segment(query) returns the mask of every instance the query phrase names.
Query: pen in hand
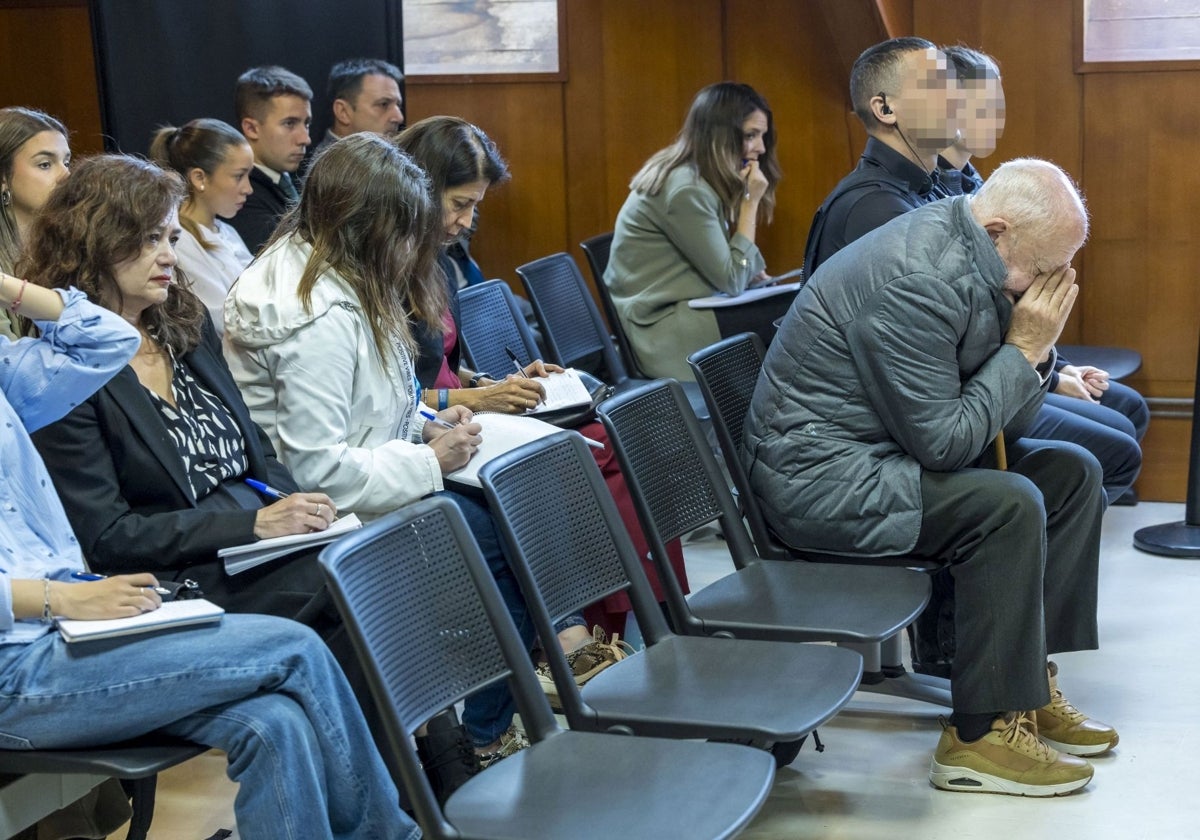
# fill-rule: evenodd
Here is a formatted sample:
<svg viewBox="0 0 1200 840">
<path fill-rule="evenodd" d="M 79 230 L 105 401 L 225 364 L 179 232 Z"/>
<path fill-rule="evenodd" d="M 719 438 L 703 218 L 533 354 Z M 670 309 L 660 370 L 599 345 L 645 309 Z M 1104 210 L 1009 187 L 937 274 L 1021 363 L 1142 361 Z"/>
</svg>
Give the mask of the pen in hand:
<svg viewBox="0 0 1200 840">
<path fill-rule="evenodd" d="M 427 422 L 443 428 L 451 429 L 456 428 L 456 425 L 439 418 L 430 410 L 423 408 L 419 408 L 418 412 Z"/>
<path fill-rule="evenodd" d="M 504 348 L 506 353 L 513 363 L 519 376 L 526 378 L 529 378 L 514 352 L 507 346 Z"/>
<path fill-rule="evenodd" d="M 278 500 L 285 498 L 289 495 L 288 493 L 278 490 L 262 482 L 252 478 L 245 478 L 244 482 L 259 493 L 270 498 Z"/>
</svg>

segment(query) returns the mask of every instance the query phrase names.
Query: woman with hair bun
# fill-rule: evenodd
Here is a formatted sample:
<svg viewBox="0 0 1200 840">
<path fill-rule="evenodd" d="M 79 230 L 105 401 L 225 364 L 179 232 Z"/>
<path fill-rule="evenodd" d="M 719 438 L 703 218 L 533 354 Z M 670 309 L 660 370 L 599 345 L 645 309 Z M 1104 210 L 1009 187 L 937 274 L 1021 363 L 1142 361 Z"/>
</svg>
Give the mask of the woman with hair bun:
<svg viewBox="0 0 1200 840">
<path fill-rule="evenodd" d="M 249 175 L 254 163 L 253 151 L 241 133 L 221 120 L 202 118 L 192 120 L 180 127 L 162 127 L 155 133 L 150 150 L 151 157 L 163 167 L 177 171 L 185 179 L 186 195 L 178 212 L 182 232 L 175 248 L 180 266 L 192 280 L 192 290 L 207 307 L 219 335 L 223 330 L 223 311 L 226 294 L 238 276 L 252 260 L 252 255 L 235 229 L 225 221 L 238 213 L 252 192 Z"/>
</svg>

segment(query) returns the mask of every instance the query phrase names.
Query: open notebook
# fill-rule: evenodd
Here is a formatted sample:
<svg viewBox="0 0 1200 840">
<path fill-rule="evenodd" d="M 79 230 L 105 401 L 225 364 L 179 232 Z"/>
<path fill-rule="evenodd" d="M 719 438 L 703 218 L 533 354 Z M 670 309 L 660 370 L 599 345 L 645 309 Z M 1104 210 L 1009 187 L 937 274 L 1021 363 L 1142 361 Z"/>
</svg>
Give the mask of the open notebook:
<svg viewBox="0 0 1200 840">
<path fill-rule="evenodd" d="M 531 416 L 591 404 L 592 397 L 577 370 L 570 368 L 561 373 L 551 373 L 546 377 L 540 377 L 536 380 L 545 390 L 545 400 L 525 413 Z"/>
<path fill-rule="evenodd" d="M 478 471 L 490 460 L 529 442 L 551 435 L 562 430 L 557 427 L 530 416 L 483 412 L 474 414 L 472 421 L 480 424 L 482 442 L 466 466 L 445 475 L 447 480 L 475 487 L 482 487 Z"/>
</svg>

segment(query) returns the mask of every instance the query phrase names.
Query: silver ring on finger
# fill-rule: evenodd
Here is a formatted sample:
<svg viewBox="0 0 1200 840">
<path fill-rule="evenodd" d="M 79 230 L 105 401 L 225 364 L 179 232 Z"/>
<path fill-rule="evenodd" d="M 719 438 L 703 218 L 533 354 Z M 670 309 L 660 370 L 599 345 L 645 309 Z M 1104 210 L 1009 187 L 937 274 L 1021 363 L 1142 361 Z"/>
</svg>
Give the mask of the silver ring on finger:
<svg viewBox="0 0 1200 840">
<path fill-rule="evenodd" d="M 316 510 L 315 515 L 319 517 L 321 516 L 321 512 L 324 506 L 324 505 L 319 503 L 316 508 Z"/>
</svg>

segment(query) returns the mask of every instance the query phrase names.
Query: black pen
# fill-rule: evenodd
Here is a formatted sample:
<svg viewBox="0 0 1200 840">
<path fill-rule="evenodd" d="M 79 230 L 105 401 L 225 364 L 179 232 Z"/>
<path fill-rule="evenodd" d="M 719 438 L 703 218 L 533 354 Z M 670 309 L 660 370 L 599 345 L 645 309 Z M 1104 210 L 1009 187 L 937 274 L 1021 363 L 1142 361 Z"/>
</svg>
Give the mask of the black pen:
<svg viewBox="0 0 1200 840">
<path fill-rule="evenodd" d="M 505 351 L 513 363 L 519 375 L 525 378 L 529 378 L 514 352 L 510 348 L 506 346 Z"/>
</svg>

